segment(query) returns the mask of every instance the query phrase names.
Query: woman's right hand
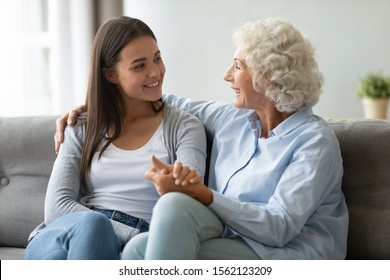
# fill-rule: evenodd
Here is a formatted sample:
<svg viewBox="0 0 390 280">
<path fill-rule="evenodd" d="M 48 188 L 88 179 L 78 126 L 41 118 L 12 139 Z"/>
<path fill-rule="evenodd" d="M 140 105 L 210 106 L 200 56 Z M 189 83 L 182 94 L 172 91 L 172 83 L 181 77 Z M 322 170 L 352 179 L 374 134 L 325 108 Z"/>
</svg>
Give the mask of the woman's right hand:
<svg viewBox="0 0 390 280">
<path fill-rule="evenodd" d="M 85 105 L 80 105 L 56 120 L 56 132 L 54 136 L 55 146 L 55 150 L 56 154 L 58 154 L 60 147 L 60 146 L 63 142 L 64 138 L 64 131 L 67 125 L 73 126 L 76 122 L 77 121 L 77 117 L 82 113 L 86 111 Z"/>
</svg>

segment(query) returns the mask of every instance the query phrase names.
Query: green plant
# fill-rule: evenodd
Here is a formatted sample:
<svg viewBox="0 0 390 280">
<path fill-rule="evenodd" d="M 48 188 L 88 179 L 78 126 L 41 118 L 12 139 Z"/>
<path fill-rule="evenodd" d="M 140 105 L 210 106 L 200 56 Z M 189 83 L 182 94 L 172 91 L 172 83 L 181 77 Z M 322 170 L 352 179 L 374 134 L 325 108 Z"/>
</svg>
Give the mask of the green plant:
<svg viewBox="0 0 390 280">
<path fill-rule="evenodd" d="M 362 98 L 362 97 L 366 97 L 375 99 L 382 98 L 390 98 L 390 77 L 385 77 L 382 73 L 376 72 L 372 72 L 360 80 L 360 82 L 358 92 L 358 96 Z"/>
</svg>

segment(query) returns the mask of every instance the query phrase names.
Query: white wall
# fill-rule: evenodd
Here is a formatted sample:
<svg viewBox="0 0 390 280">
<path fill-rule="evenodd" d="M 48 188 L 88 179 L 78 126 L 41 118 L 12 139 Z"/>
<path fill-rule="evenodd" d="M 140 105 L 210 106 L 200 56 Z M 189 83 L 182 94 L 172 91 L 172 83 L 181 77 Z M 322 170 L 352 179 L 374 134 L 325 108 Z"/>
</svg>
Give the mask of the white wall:
<svg viewBox="0 0 390 280">
<path fill-rule="evenodd" d="M 317 56 L 320 67 L 325 77 L 324 91 L 319 103 L 314 109 L 315 113 L 327 118 L 356 118 L 363 117 L 363 110 L 356 93 L 358 80 L 368 72 L 379 70 L 390 76 L 390 0 L 236 0 L 125 0 L 125 15 L 142 19 L 153 29 L 157 37 L 167 69 L 164 91 L 197 99 L 210 99 L 228 101 L 233 101 L 233 93 L 228 85 L 222 78 L 226 69 L 231 63 L 234 50 L 231 38 L 233 30 L 249 20 L 271 17 L 282 17 L 287 19 L 307 35 L 317 49 Z"/>
</svg>

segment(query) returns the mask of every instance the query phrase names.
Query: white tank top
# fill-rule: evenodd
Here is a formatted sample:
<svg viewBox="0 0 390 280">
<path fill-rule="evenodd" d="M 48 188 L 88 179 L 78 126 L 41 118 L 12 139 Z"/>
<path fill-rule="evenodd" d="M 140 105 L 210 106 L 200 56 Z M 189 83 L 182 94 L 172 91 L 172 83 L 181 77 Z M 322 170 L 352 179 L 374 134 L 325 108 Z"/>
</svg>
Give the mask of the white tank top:
<svg viewBox="0 0 390 280">
<path fill-rule="evenodd" d="M 145 171 L 151 167 L 151 156 L 154 155 L 163 162 L 167 162 L 168 154 L 164 141 L 163 134 L 163 121 L 150 140 L 142 147 L 136 150 L 123 150 L 112 144 L 104 151 L 101 158 L 97 160 L 99 152 L 96 153 L 92 161 L 91 168 L 91 184 L 94 191 L 94 195 L 87 203 L 87 205 L 102 209 L 115 210 L 143 219 L 149 223 L 152 215 L 152 210 L 159 197 L 159 196 L 151 182 L 144 177 Z"/>
</svg>

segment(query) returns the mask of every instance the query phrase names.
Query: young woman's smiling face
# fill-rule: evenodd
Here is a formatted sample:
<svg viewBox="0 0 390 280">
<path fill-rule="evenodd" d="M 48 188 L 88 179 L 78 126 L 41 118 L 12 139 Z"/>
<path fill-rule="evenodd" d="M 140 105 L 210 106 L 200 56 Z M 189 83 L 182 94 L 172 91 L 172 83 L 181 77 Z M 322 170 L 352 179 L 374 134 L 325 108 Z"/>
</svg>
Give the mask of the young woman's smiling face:
<svg viewBox="0 0 390 280">
<path fill-rule="evenodd" d="M 156 101 L 162 97 L 162 86 L 165 73 L 165 66 L 161 57 L 160 51 L 155 40 L 149 36 L 143 36 L 129 42 L 120 52 L 120 59 L 114 70 L 105 75 L 108 80 L 116 84 L 121 92 L 125 97 L 147 101 Z"/>
</svg>

